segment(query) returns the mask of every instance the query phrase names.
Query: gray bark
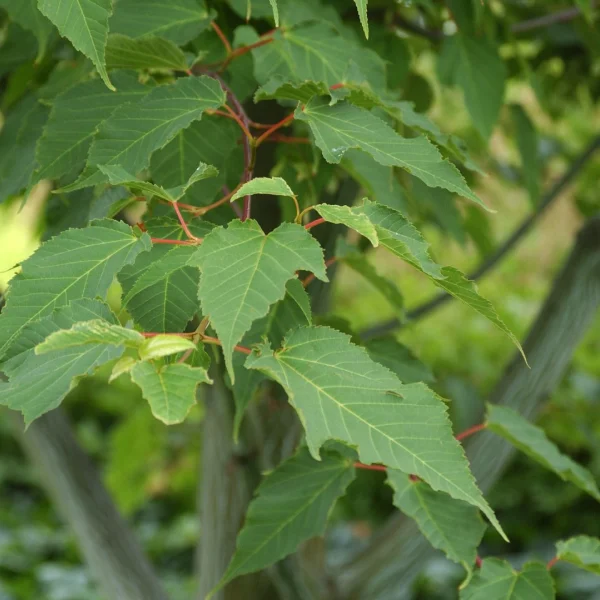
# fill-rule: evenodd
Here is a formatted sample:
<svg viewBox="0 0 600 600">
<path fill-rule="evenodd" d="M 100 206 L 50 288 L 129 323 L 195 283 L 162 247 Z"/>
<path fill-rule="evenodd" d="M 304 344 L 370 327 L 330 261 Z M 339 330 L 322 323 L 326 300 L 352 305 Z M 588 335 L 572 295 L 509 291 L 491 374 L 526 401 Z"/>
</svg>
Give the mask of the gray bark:
<svg viewBox="0 0 600 600">
<path fill-rule="evenodd" d="M 577 243 L 562 270 L 555 280 L 552 289 L 523 345 L 531 367 L 527 368 L 521 356 L 517 352 L 490 396 L 491 402 L 511 407 L 530 419 L 534 417 L 562 377 L 580 340 L 584 335 L 600 304 L 600 217 L 589 221 L 578 235 Z M 376 535 L 369 546 L 345 565 L 337 574 L 337 584 L 345 600 L 390 600 L 408 596 L 408 589 L 434 551 L 427 541 L 421 536 L 413 522 L 397 513 Z M 488 491 L 500 477 L 513 455 L 513 447 L 487 431 L 467 441 L 465 445 L 473 472 L 483 492 Z"/>
</svg>

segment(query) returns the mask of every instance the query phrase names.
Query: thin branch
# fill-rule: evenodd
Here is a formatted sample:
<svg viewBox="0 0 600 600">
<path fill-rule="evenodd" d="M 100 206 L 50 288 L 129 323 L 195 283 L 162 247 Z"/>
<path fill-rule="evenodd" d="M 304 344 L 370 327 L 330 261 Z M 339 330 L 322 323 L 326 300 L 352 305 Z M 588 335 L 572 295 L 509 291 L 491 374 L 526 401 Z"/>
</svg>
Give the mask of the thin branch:
<svg viewBox="0 0 600 600">
<path fill-rule="evenodd" d="M 528 216 L 524 220 L 506 240 L 473 271 L 467 277 L 472 280 L 478 280 L 487 274 L 517 245 L 564 190 L 576 177 L 594 155 L 596 151 L 600 149 L 600 135 L 595 138 L 573 162 L 569 168 L 544 196 L 541 200 L 535 212 Z M 414 321 L 424 317 L 454 297 L 446 293 L 442 293 L 421 305 L 407 312 L 407 321 Z M 381 335 L 401 327 L 402 323 L 397 319 L 392 319 L 386 322 L 375 325 L 363 331 L 360 336 L 365 339 Z"/>
<path fill-rule="evenodd" d="M 224 105 L 231 118 L 236 121 L 244 133 L 250 143 L 250 144 L 254 143 L 254 138 L 250 132 L 246 124 L 239 115 L 234 112 L 228 105 Z"/>
<path fill-rule="evenodd" d="M 474 434 L 481 431 L 487 429 L 487 423 L 483 423 L 474 426 L 456 435 L 455 438 L 457 441 L 461 441 Z"/>
<path fill-rule="evenodd" d="M 255 43 L 240 47 L 230 53 L 223 63 L 221 70 L 226 69 L 229 64 L 238 57 L 243 55 L 257 48 L 271 43 L 275 41 L 273 37 L 268 37 L 259 40 Z"/>
<path fill-rule="evenodd" d="M 216 23 L 217 22 L 212 21 L 211 26 L 216 33 L 220 39 L 226 51 L 228 58 L 230 57 L 233 51 L 232 47 L 226 36 L 225 36 L 223 32 L 220 28 Z"/>
<path fill-rule="evenodd" d="M 314 273 L 310 273 L 302 282 L 303 287 L 306 288 L 315 278 L 315 277 Z M 326 268 L 327 268 L 334 264 L 339 259 L 335 256 L 326 261 L 325 264 Z"/>
<path fill-rule="evenodd" d="M 366 470 L 371 470 L 385 472 L 387 471 L 387 467 L 386 467 L 382 465 L 371 464 L 367 464 L 359 462 L 354 462 L 353 466 L 356 468 Z"/>
<path fill-rule="evenodd" d="M 546 566 L 547 570 L 551 570 L 556 563 L 560 560 L 558 557 L 559 556 L 556 556 L 550 560 L 547 564 Z"/>
<path fill-rule="evenodd" d="M 201 335 L 201 342 L 210 344 L 215 345 L 222 346 L 222 342 L 218 339 L 210 336 Z M 248 355 L 252 354 L 252 349 L 243 346 L 237 345 L 233 349 L 244 354 Z"/>
<path fill-rule="evenodd" d="M 314 227 L 326 222 L 324 218 L 319 218 L 313 221 L 312 221 L 305 225 L 305 230 L 309 230 Z"/>
<path fill-rule="evenodd" d="M 177 216 L 179 222 L 184 232 L 189 239 L 190 240 L 197 243 L 202 241 L 201 238 L 198 238 L 192 234 L 180 210 L 177 202 L 171 202 L 172 206 Z"/>
<path fill-rule="evenodd" d="M 294 119 L 294 113 L 290 114 L 283 119 L 274 125 L 263 134 L 256 140 L 256 145 L 258 146 L 271 136 L 274 132 L 281 128 L 289 125 Z"/>
</svg>

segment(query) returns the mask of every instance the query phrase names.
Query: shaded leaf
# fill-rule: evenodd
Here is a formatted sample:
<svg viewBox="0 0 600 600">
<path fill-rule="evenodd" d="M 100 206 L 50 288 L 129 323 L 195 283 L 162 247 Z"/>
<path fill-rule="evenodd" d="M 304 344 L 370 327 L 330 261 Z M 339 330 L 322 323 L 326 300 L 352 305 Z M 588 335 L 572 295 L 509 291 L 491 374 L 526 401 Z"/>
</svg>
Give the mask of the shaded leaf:
<svg viewBox="0 0 600 600">
<path fill-rule="evenodd" d="M 274 353 L 266 344 L 259 347 L 246 361 L 246 367 L 260 370 L 279 382 L 285 389 L 305 428 L 308 447 L 316 459 L 319 449 L 328 439 L 336 439 L 357 447 L 361 462 L 380 463 L 407 473 L 414 473 L 431 485 L 433 489 L 446 492 L 454 498 L 465 501 L 481 509 L 498 530 L 502 532 L 494 514 L 477 487 L 461 447 L 453 437 L 444 402 L 423 384 L 404 385 L 387 369 L 371 360 L 365 350 L 351 343 L 349 336 L 326 327 L 305 327 L 293 331 L 286 339 L 282 349 Z"/>
<path fill-rule="evenodd" d="M 507 407 L 488 403 L 486 421 L 488 429 L 505 439 L 534 460 L 555 473 L 563 480 L 572 483 L 600 502 L 600 492 L 594 479 L 590 472 L 559 451 L 557 447 L 547 438 L 543 430 L 530 423 L 515 411 Z"/>
<path fill-rule="evenodd" d="M 255 499 L 250 504 L 243 529 L 239 534 L 235 553 L 221 581 L 212 593 L 224 586 L 229 581 L 243 574 L 258 571 L 282 559 L 296 550 L 301 542 L 324 533 L 329 515 L 337 499 L 343 495 L 355 476 L 351 460 L 332 452 L 324 452 L 321 461 L 315 461 L 306 448 L 301 448 L 296 455 L 288 459 L 267 475 L 258 488 Z"/>
<path fill-rule="evenodd" d="M 562 561 L 567 562 L 596 574 L 600 576 L 600 539 L 582 535 L 565 540 L 557 542 L 557 558 Z"/>
<path fill-rule="evenodd" d="M 411 481 L 408 475 L 390 469 L 387 473 L 387 481 L 394 491 L 394 505 L 414 520 L 422 533 L 435 548 L 443 551 L 449 559 L 463 565 L 470 575 L 486 526 L 480 516 L 478 510 L 462 501 L 456 500 L 441 492 L 434 492 L 424 481 Z"/>
<path fill-rule="evenodd" d="M 162 69 L 180 71 L 188 71 L 188 66 L 185 55 L 173 42 L 159 37 L 153 37 L 138 39 L 134 39 L 121 34 L 111 34 L 108 38 L 108 43 L 106 49 L 106 63 L 108 69 Z"/>
<path fill-rule="evenodd" d="M 6 304 L 0 316 L 0 358 L 5 355 L 26 326 L 51 313 L 54 309 L 80 298 L 104 297 L 116 274 L 127 264 L 132 263 L 139 254 L 150 249 L 151 243 L 147 233 L 138 238 L 129 226 L 121 222 L 104 220 L 93 222 L 89 228 L 67 230 L 44 244 L 28 259 L 22 264 L 22 270 L 11 282 Z"/>
<path fill-rule="evenodd" d="M 300 225 L 284 223 L 266 236 L 254 219 L 242 222 L 236 220 L 231 222 L 227 228 L 218 227 L 206 237 L 189 264 L 198 266 L 201 271 L 199 294 L 203 314 L 209 317 L 211 323 L 223 345 L 225 360 L 231 379 L 235 381 L 232 363 L 233 348 L 239 343 L 254 321 L 266 315 L 270 306 L 284 297 L 287 283 L 300 269 L 314 272 L 319 279 L 327 281 L 322 249 L 316 240 Z"/>
<path fill-rule="evenodd" d="M 54 0 L 38 0 L 39 9 L 57 28 L 62 36 L 68 38 L 75 48 L 91 59 L 106 86 L 111 90 L 115 89 L 108 77 L 105 64 L 105 50 L 108 34 L 108 20 L 112 12 L 112 0 L 62 0 L 58 2 Z"/>
<path fill-rule="evenodd" d="M 183 422 L 196 402 L 196 389 L 200 383 L 212 383 L 204 369 L 192 367 L 186 364 L 175 363 L 160 366 L 149 362 L 138 362 L 130 371 L 132 381 L 139 386 L 145 399 L 149 402 L 153 415 L 167 425 Z"/>
<path fill-rule="evenodd" d="M 375 338 L 366 342 L 365 346 L 370 357 L 375 361 L 381 364 L 397 375 L 400 380 L 404 383 L 422 382 L 427 383 L 432 383 L 435 379 L 431 370 L 414 355 L 409 348 L 400 343 L 392 336 L 384 336 L 386 337 Z"/>
<path fill-rule="evenodd" d="M 11 19 L 25 29 L 31 31 L 35 36 L 38 42 L 37 62 L 43 57 L 46 51 L 49 39 L 53 30 L 53 25 L 38 9 L 37 4 L 37 0 L 0 0 L 0 6 L 5 9 Z"/>
</svg>

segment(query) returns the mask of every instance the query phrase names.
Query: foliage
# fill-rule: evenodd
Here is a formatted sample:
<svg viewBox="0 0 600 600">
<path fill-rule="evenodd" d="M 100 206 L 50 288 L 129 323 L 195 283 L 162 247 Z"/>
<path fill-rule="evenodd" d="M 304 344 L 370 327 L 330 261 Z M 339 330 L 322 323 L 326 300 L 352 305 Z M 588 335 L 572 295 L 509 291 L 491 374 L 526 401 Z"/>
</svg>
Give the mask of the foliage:
<svg viewBox="0 0 600 600">
<path fill-rule="evenodd" d="M 168 426 L 183 422 L 197 402 L 197 391 L 225 374 L 235 402 L 234 438 L 238 440 L 245 414 L 259 390 L 279 384 L 302 424 L 306 445 L 267 474 L 249 507 L 235 553 L 219 587 L 238 576 L 264 569 L 294 552 L 309 536 L 322 535 L 334 506 L 355 476 L 355 467 L 387 470 L 395 505 L 413 520 L 432 545 L 465 568 L 468 575 L 460 598 L 527 598 L 532 588 L 540 598 L 554 598 L 554 585 L 544 565 L 529 562 L 518 573 L 506 562 L 487 558 L 474 573 L 484 529 L 479 510 L 506 540 L 497 516 L 478 488 L 460 444 L 454 437 L 446 401 L 430 387 L 432 372 L 392 336 L 365 341 L 332 314 L 320 315 L 335 262 L 349 267 L 375 287 L 401 319 L 406 295 L 370 262 L 387 252 L 466 305 L 523 353 L 516 334 L 470 279 L 454 266 L 440 266 L 421 230 L 433 224 L 462 243 L 469 239 L 484 249 L 490 209 L 475 188 L 480 170 L 453 131 L 444 131 L 422 111 L 428 103 L 408 81 L 422 79 L 415 67 L 420 42 L 410 47 L 400 34 L 404 8 L 354 0 L 357 18 L 345 18 L 350 0 L 322 3 L 317 0 L 224 1 L 204 4 L 201 0 L 152 1 L 28 0 L 22 6 L 0 1 L 8 22 L 0 47 L 0 73 L 8 73 L 3 99 L 4 124 L 0 134 L 0 202 L 32 202 L 34 191 L 49 181 L 55 192 L 47 204 L 49 238 L 22 265 L 9 286 L 0 319 L 0 368 L 9 380 L 0 382 L 0 403 L 21 412 L 27 425 L 62 402 L 81 380 L 105 366 L 114 385 L 126 377 L 138 388 L 156 418 Z M 417 1 L 410 14 L 434 25 L 431 30 L 409 20 L 413 30 L 436 43 L 439 86 L 459 88 L 473 130 L 467 135 L 474 148 L 487 144 L 501 123 L 509 78 L 528 80 L 545 109 L 555 112 L 551 75 L 541 82 L 532 74 L 512 26 L 526 9 L 513 2 L 501 10 L 493 3 L 448 1 L 448 8 Z M 503 407 L 490 406 L 485 426 L 564 479 L 600 499 L 592 474 L 558 450 L 542 431 Z M 523 106 L 513 103 L 509 110 L 521 164 L 518 174 L 534 207 L 540 202 L 539 132 Z M 578 537 L 559 543 L 557 557 L 597 573 L 597 539 Z M 54 200 L 68 207 L 53 221 L 50 208 Z M 594 6 L 581 2 L 581 9 L 593 24 Z M 120 297 L 112 309 L 107 302 L 111 291 Z M 405 56 L 409 66 L 394 64 L 398 56 Z"/>
</svg>

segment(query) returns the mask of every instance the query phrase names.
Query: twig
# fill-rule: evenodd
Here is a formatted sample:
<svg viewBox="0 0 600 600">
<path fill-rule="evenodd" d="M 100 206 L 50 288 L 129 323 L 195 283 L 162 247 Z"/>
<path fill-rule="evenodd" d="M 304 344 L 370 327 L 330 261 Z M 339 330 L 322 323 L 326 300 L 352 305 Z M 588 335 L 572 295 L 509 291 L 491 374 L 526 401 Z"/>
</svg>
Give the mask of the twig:
<svg viewBox="0 0 600 600">
<path fill-rule="evenodd" d="M 511 251 L 531 229 L 549 207 L 559 196 L 564 189 L 571 183 L 600 147 L 600 136 L 597 136 L 574 161 L 569 168 L 544 196 L 541 200 L 535 212 L 528 216 L 524 220 L 508 238 L 472 272 L 467 277 L 472 280 L 479 280 L 488 273 Z M 424 317 L 454 297 L 446 293 L 442 293 L 423 304 L 407 312 L 406 317 L 407 321 L 414 321 Z M 361 332 L 361 338 L 366 339 L 381 335 L 401 327 L 402 323 L 397 319 L 392 319 L 386 322 L 375 325 Z"/>
<path fill-rule="evenodd" d="M 211 26 L 218 36 L 223 44 L 225 48 L 227 55 L 228 59 L 231 55 L 233 51 L 230 43 L 227 38 L 216 22 L 212 21 Z"/>
<path fill-rule="evenodd" d="M 294 119 L 294 114 L 292 113 L 272 126 L 263 134 L 256 140 L 256 145 L 258 146 L 271 136 L 274 132 L 281 128 L 289 125 Z"/>
</svg>

